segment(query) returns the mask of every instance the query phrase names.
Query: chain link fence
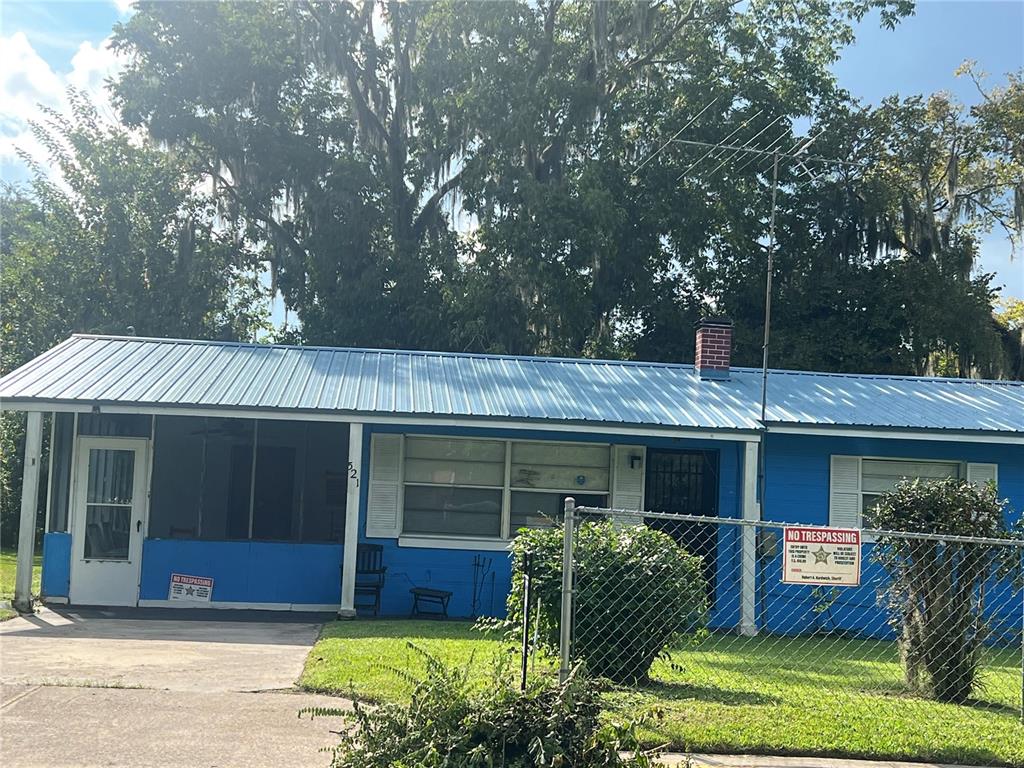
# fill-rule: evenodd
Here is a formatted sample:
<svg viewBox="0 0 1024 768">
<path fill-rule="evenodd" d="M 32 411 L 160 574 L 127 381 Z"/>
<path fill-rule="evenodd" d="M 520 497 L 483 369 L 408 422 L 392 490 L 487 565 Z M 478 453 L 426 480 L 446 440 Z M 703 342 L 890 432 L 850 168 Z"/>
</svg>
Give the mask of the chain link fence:
<svg viewBox="0 0 1024 768">
<path fill-rule="evenodd" d="M 839 717 L 846 704 L 857 702 L 858 717 L 876 717 L 879 729 L 893 716 L 934 718 L 963 706 L 1003 714 L 1016 729 L 1024 719 L 1024 542 L 866 530 L 852 550 L 859 555 L 859 579 L 854 586 L 786 582 L 783 561 L 787 524 L 576 507 L 567 499 L 563 551 L 560 660 L 563 675 L 578 661 L 627 690 L 665 689 L 718 701 L 751 697 L 801 702 L 819 709 L 822 718 Z M 828 547 L 810 545 L 797 558 L 828 558 Z M 924 570 L 904 567 L 913 558 L 928 565 Z"/>
</svg>

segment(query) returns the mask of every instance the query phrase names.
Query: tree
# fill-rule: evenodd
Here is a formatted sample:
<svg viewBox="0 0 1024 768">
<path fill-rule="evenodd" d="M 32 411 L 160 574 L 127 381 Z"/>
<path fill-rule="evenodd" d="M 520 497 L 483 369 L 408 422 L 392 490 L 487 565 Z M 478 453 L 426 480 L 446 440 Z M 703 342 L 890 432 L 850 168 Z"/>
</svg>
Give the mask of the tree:
<svg viewBox="0 0 1024 768">
<path fill-rule="evenodd" d="M 766 177 L 729 165 L 705 178 L 676 182 L 678 168 L 644 160 L 681 128 L 702 139 L 770 137 L 836 94 L 829 66 L 852 36 L 851 23 L 876 6 L 889 26 L 911 10 L 911 3 L 878 1 L 801 5 L 769 0 L 741 5 L 723 0 L 629 3 L 480 3 L 442 0 L 413 6 L 379 2 L 278 5 L 147 4 L 115 33 L 115 45 L 131 59 L 114 92 L 128 124 L 144 127 L 217 179 L 229 209 L 265 249 L 287 303 L 297 311 L 306 341 L 530 352 L 690 358 L 689 323 L 712 302 L 725 303 L 724 285 L 747 284 L 762 256 L 768 198 Z"/>
<path fill-rule="evenodd" d="M 1007 377 L 1013 379 L 1024 380 L 1024 299 L 1015 299 L 1011 298 L 1002 303 L 1001 308 L 996 311 L 996 325 L 1001 338 L 1006 358 L 1008 362 Z"/>
<path fill-rule="evenodd" d="M 912 690 L 944 702 L 965 703 L 976 688 L 981 649 L 986 638 L 985 593 L 1005 572 L 1004 568 L 1017 551 L 988 544 L 948 542 L 936 539 L 915 539 L 895 533 L 879 535 L 871 556 L 887 570 L 890 579 L 886 591 L 892 625 L 899 634 L 899 645 L 907 686 Z M 965 480 L 949 479 L 934 482 L 906 481 L 882 497 L 868 515 L 871 527 L 891 531 L 993 538 L 1008 538 L 1004 500 L 998 499 L 994 484 L 982 487 Z"/>
<path fill-rule="evenodd" d="M 28 190 L 4 186 L 0 203 L 0 285 L 4 310 L 0 325 L 0 374 L 5 374 L 76 332 L 127 334 L 189 338 L 249 339 L 265 322 L 266 308 L 250 251 L 236 239 L 234 230 L 218 225 L 211 199 L 196 190 L 200 180 L 182 168 L 173 156 L 146 142 L 139 143 L 122 128 L 104 124 L 84 96 L 70 92 L 71 116 L 49 112 L 47 122 L 33 126 L 35 136 L 48 152 L 48 168 L 27 159 L 35 175 Z M 0 487 L 5 535 L 17 529 L 22 427 L 18 417 L 5 413 Z"/>
<path fill-rule="evenodd" d="M 980 235 L 1007 222 L 1009 200 L 1000 165 L 1005 156 L 994 149 L 978 121 L 942 94 L 932 98 L 889 99 L 876 109 L 859 108 L 842 100 L 823 106 L 811 134 L 819 135 L 813 150 L 817 155 L 849 161 L 854 165 L 786 162 L 781 176 L 774 358 L 777 364 L 833 370 L 999 377 L 1015 370 L 991 313 L 995 296 L 990 275 L 978 274 L 975 267 Z M 764 304 L 757 290 L 764 283 L 731 278 L 722 288 L 725 303 L 736 316 L 742 355 L 755 360 L 760 337 L 755 328 Z M 947 184 L 950 172 L 958 181 Z"/>
<path fill-rule="evenodd" d="M 144 3 L 130 21 L 115 30 L 114 47 L 133 58 L 113 92 L 126 122 L 173 146 L 182 159 L 215 180 L 227 213 L 261 248 L 287 304 L 298 313 L 304 339 L 324 343 L 435 346 L 447 343 L 444 288 L 457 254 L 440 205 L 455 187 L 462 170 L 447 176 L 467 138 L 459 124 L 438 110 L 446 91 L 445 66 L 454 51 L 422 31 L 429 23 L 432 4 L 314 3 Z"/>
</svg>

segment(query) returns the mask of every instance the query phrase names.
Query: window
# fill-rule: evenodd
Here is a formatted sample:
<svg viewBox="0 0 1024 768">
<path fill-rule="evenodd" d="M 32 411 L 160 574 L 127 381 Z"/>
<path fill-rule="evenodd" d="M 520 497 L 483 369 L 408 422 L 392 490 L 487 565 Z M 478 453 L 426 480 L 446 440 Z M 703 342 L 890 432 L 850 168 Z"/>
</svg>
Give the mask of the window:
<svg viewBox="0 0 1024 768">
<path fill-rule="evenodd" d="M 403 532 L 409 534 L 500 538 L 502 534 L 502 512 L 504 487 L 506 444 L 501 441 L 469 440 L 419 437 L 411 437 L 405 440 Z"/>
<path fill-rule="evenodd" d="M 610 483 L 610 449 L 607 445 L 422 437 L 409 436 L 404 440 L 402 535 L 437 536 L 506 540 L 520 528 L 550 525 L 560 519 L 566 496 L 574 496 L 581 505 L 606 506 Z"/>
<path fill-rule="evenodd" d="M 829 501 L 829 524 L 836 527 L 863 527 L 864 514 L 874 506 L 881 495 L 893 489 L 898 482 L 905 480 L 933 480 L 964 477 L 971 482 L 981 482 L 995 478 L 996 466 L 991 464 L 964 463 L 953 461 L 871 458 L 852 456 L 833 455 L 831 459 Z"/>
<path fill-rule="evenodd" d="M 869 459 L 863 459 L 861 463 L 861 503 L 860 507 L 862 515 L 872 508 L 883 493 L 890 491 L 901 481 L 918 479 L 925 480 L 935 480 L 949 478 L 959 478 L 961 466 L 957 463 Z"/>
<path fill-rule="evenodd" d="M 578 506 L 607 507 L 607 497 L 603 495 L 579 494 L 574 492 L 564 493 L 536 493 L 515 492 L 511 493 L 510 530 L 512 534 L 523 528 L 543 528 L 559 523 L 563 515 L 565 498 L 572 496 Z M 602 515 L 599 519 L 606 519 Z"/>
<path fill-rule="evenodd" d="M 211 540 L 321 541 L 340 542 L 343 536 L 347 485 L 348 441 L 347 426 L 340 423 L 160 416 L 156 422 L 149 536 L 157 538 L 197 538 Z"/>
</svg>

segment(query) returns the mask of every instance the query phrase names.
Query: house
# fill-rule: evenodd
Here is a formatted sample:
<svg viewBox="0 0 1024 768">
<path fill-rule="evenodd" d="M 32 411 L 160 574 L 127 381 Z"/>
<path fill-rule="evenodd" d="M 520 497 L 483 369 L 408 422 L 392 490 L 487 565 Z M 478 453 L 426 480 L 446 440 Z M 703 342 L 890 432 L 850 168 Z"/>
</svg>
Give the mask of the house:
<svg viewBox="0 0 1024 768">
<path fill-rule="evenodd" d="M 1015 511 L 1024 509 L 1024 383 L 781 371 L 769 372 L 767 418 L 760 421 L 762 371 L 730 367 L 731 323 L 711 319 L 698 325 L 696 365 L 245 344 L 224 342 L 76 335 L 0 380 L 2 408 L 29 412 L 22 520 L 31 520 L 41 473 L 47 474 L 42 591 L 45 600 L 78 604 L 161 606 L 190 604 L 170 599 L 172 574 L 213 579 L 211 606 L 354 611 L 356 542 L 380 543 L 387 572 L 381 613 L 407 616 L 412 585 L 451 591 L 451 615 L 501 614 L 510 579 L 509 544 L 518 528 L 557 520 L 566 495 L 583 505 L 837 526 L 859 526 L 864 506 L 902 477 L 963 477 L 980 482 L 994 480 Z M 753 561 L 755 542 L 713 528 L 699 553 L 716 568 L 748 573 L 740 565 Z M 716 623 L 754 633 L 753 576 L 716 595 Z M 45 413 L 52 447 L 46 467 L 38 461 Z M 759 445 L 765 449 L 764 509 L 757 499 Z M 19 558 L 31 558 L 32 536 L 21 537 Z"/>
</svg>

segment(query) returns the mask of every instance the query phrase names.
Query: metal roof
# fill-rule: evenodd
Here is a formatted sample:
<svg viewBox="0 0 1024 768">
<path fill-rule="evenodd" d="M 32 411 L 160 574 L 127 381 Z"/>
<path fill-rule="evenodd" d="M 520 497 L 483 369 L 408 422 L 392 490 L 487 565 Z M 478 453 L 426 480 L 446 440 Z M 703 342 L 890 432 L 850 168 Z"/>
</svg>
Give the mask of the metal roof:
<svg viewBox="0 0 1024 768">
<path fill-rule="evenodd" d="M 233 411 L 274 410 L 625 425 L 723 430 L 759 430 L 761 370 L 733 368 L 727 381 L 702 380 L 691 365 L 431 352 L 283 346 L 203 341 L 77 335 L 0 379 L 0 400 L 5 408 L 60 404 L 203 408 Z M 933 378 L 770 371 L 768 424 L 863 427 L 1024 433 L 1024 383 Z"/>
</svg>

